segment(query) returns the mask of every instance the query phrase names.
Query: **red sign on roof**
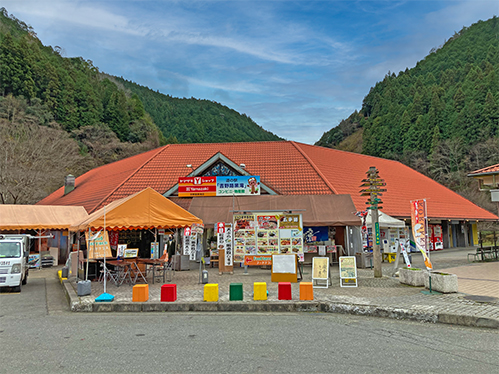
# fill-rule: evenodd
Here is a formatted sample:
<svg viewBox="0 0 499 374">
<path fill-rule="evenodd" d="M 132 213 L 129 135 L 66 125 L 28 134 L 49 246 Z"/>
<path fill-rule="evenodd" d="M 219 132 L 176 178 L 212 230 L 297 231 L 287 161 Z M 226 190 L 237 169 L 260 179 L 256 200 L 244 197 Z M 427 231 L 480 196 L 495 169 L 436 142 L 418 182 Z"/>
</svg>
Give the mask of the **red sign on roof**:
<svg viewBox="0 0 499 374">
<path fill-rule="evenodd" d="M 216 177 L 181 177 L 178 181 L 178 196 L 181 197 L 204 196 L 216 196 Z"/>
</svg>

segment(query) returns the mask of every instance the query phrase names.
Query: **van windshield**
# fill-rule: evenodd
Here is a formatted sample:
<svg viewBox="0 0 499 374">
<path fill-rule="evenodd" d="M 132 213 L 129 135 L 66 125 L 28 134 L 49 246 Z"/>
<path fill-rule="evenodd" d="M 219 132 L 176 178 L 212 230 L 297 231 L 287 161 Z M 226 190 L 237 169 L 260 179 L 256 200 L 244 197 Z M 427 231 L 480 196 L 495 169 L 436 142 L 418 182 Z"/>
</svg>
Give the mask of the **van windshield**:
<svg viewBox="0 0 499 374">
<path fill-rule="evenodd" d="M 1 242 L 0 240 L 0 258 L 16 258 L 21 257 L 21 247 L 20 243 L 14 242 Z"/>
</svg>

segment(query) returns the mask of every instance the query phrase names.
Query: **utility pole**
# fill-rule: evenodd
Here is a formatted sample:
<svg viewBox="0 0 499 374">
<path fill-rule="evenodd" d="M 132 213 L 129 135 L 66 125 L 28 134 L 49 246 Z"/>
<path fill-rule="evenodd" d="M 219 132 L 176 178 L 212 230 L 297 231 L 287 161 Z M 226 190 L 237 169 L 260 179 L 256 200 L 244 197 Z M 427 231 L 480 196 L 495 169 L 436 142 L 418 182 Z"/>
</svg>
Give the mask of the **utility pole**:
<svg viewBox="0 0 499 374">
<path fill-rule="evenodd" d="M 386 192 L 386 189 L 380 187 L 386 186 L 384 180 L 379 177 L 379 171 L 374 167 L 370 167 L 366 173 L 368 178 L 362 180 L 362 183 L 360 187 L 365 187 L 367 188 L 360 190 L 361 196 L 369 196 L 368 201 L 365 203 L 369 205 L 366 209 L 371 210 L 372 225 L 373 245 L 374 278 L 382 278 L 382 270 L 381 263 L 382 261 L 380 249 L 380 240 L 379 219 L 378 210 L 383 208 L 379 205 L 383 203 L 381 200 L 382 192 Z"/>
</svg>

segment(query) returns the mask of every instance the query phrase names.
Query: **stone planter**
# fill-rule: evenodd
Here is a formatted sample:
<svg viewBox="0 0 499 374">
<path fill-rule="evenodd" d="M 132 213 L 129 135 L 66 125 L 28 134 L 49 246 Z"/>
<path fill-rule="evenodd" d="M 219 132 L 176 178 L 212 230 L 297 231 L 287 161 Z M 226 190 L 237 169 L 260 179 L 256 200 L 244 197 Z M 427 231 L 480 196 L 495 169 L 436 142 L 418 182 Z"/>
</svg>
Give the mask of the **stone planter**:
<svg viewBox="0 0 499 374">
<path fill-rule="evenodd" d="M 425 285 L 424 280 L 424 275 L 425 271 L 421 269 L 413 268 L 401 268 L 399 271 L 399 279 L 400 283 L 405 284 L 412 286 L 421 287 Z M 432 280 L 433 282 L 433 277 Z"/>
<path fill-rule="evenodd" d="M 440 272 L 431 272 L 432 287 L 432 291 L 435 291 L 443 293 L 458 293 L 458 280 L 457 275 L 453 274 L 446 273 Z M 424 275 L 424 285 L 426 289 L 429 289 L 429 274 L 425 270 Z"/>
</svg>

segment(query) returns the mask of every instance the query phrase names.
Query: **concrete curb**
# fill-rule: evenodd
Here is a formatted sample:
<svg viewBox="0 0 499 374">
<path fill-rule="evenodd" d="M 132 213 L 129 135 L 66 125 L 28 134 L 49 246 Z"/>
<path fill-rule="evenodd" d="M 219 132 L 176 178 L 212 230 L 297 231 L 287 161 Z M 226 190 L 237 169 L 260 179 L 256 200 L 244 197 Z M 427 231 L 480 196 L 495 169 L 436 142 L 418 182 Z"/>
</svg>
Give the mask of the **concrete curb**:
<svg viewBox="0 0 499 374">
<path fill-rule="evenodd" d="M 265 301 L 243 302 L 232 301 L 226 302 L 189 302 L 185 303 L 179 302 L 139 302 L 83 303 L 71 283 L 67 280 L 63 280 L 62 285 L 72 312 L 97 312 L 101 313 L 112 312 L 230 312 L 314 312 L 337 313 L 417 321 L 422 322 L 451 324 L 463 326 L 492 328 L 499 329 L 499 319 L 444 313 L 440 313 L 382 306 L 347 303 L 337 303 L 317 301 L 287 301 L 271 302 Z"/>
</svg>

